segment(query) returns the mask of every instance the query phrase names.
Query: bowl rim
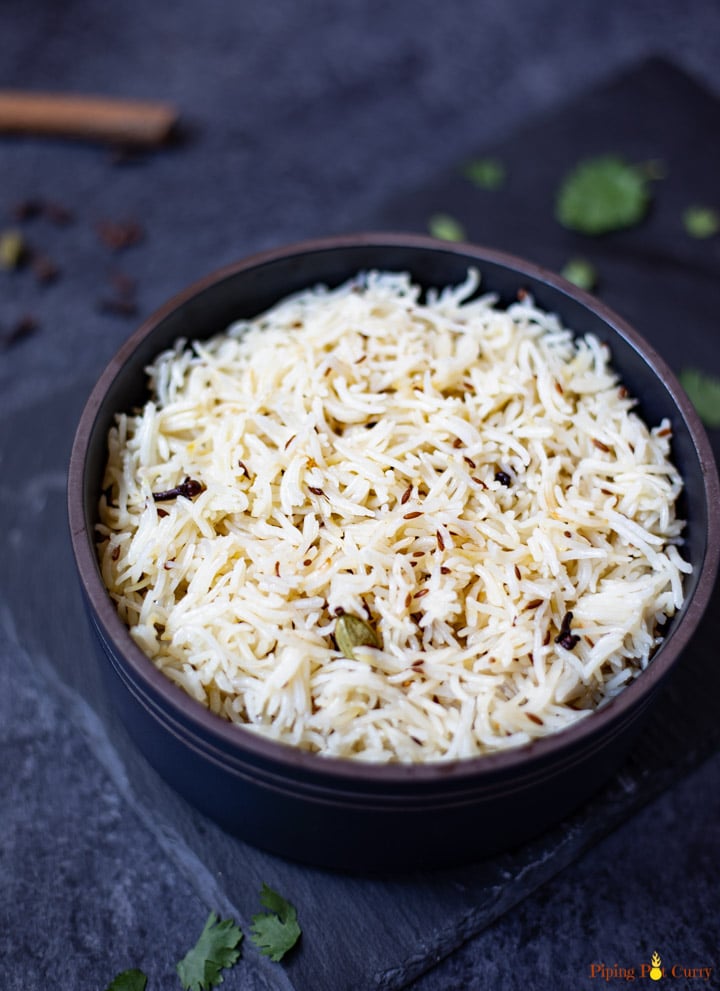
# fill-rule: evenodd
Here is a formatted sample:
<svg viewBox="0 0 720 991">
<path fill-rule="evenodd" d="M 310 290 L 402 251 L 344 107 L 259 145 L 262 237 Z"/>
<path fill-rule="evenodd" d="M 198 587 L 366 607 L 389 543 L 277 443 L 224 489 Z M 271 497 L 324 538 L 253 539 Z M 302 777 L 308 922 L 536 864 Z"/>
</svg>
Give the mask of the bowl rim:
<svg viewBox="0 0 720 991">
<path fill-rule="evenodd" d="M 674 373 L 650 343 L 623 318 L 596 297 L 569 282 L 556 272 L 516 255 L 476 243 L 444 241 L 418 233 L 365 231 L 302 240 L 257 252 L 209 272 L 169 298 L 139 325 L 109 360 L 86 401 L 77 426 L 69 462 L 67 486 L 68 516 L 72 548 L 85 598 L 143 694 L 158 698 L 174 721 L 179 721 L 201 749 L 205 741 L 213 751 L 231 752 L 268 765 L 295 770 L 329 785 L 340 780 L 362 785 L 402 786 L 405 782 L 419 785 L 447 781 L 481 780 L 500 774 L 526 771 L 577 746 L 591 747 L 597 735 L 609 732 L 608 726 L 629 720 L 642 700 L 651 696 L 687 646 L 711 598 L 720 556 L 720 515 L 711 510 L 720 503 L 720 485 L 711 446 L 701 420 Z M 630 344 L 665 385 L 687 427 L 703 473 L 703 489 L 708 510 L 705 546 L 695 591 L 682 620 L 645 669 L 612 700 L 565 729 L 526 743 L 479 756 L 412 763 L 379 763 L 315 753 L 264 736 L 223 719 L 186 694 L 157 669 L 131 638 L 102 581 L 91 534 L 87 531 L 83 498 L 88 447 L 104 397 L 129 357 L 163 321 L 197 295 L 234 276 L 290 257 L 352 248 L 393 247 L 456 254 L 481 267 L 484 262 L 510 269 L 521 278 L 530 277 L 571 298 L 592 312 Z"/>
</svg>

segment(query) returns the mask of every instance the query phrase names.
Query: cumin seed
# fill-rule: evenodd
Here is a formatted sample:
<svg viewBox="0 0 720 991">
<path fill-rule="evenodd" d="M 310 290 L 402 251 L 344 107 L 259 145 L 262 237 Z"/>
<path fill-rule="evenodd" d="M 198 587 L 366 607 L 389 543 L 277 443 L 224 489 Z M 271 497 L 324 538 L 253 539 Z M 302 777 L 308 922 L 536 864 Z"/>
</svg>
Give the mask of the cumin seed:
<svg viewBox="0 0 720 991">
<path fill-rule="evenodd" d="M 409 485 L 403 493 L 400 501 L 403 505 L 407 503 L 411 497 L 412 493 L 413 485 Z"/>
<path fill-rule="evenodd" d="M 423 515 L 422 511 L 412 511 L 403 515 L 403 519 L 410 520 L 415 519 Z"/>
<path fill-rule="evenodd" d="M 595 447 L 600 450 L 606 453 L 610 453 L 610 448 L 605 444 L 596 438 L 592 438 L 592 442 Z"/>
</svg>

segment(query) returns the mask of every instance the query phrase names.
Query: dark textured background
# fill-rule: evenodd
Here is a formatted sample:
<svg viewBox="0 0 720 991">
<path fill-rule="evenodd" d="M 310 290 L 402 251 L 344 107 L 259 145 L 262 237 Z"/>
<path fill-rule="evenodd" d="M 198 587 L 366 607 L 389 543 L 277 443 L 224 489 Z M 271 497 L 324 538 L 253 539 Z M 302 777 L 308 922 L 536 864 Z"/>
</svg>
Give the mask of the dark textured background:
<svg viewBox="0 0 720 991">
<path fill-rule="evenodd" d="M 383 935 L 377 929 L 378 889 L 257 857 L 186 810 L 142 766 L 96 693 L 64 529 L 64 472 L 74 425 L 93 380 L 135 322 L 97 311 L 118 269 L 138 279 L 138 319 L 196 277 L 249 251 L 305 236 L 395 222 L 421 229 L 432 204 L 464 215 L 470 234 L 557 267 L 577 242 L 551 231 L 549 175 L 588 148 L 588 121 L 613 91 L 621 118 L 629 91 L 649 113 L 616 134 L 604 115 L 597 151 L 612 137 L 633 155 L 660 148 L 677 163 L 670 203 L 701 193 L 720 206 L 719 170 L 706 167 L 718 159 L 717 102 L 674 71 L 635 68 L 649 55 L 663 55 L 720 95 L 720 10 L 715 2 L 611 4 L 604 9 L 597 2 L 414 3 L 178 3 L 4 2 L 0 36 L 0 85 L 170 99 L 181 108 L 189 139 L 179 147 L 119 166 L 105 148 L 60 141 L 0 137 L 0 210 L 6 227 L 12 205 L 30 195 L 48 196 L 75 211 L 75 224 L 63 229 L 39 218 L 24 227 L 27 238 L 61 264 L 58 282 L 38 288 L 30 272 L 1 273 L 0 335 L 28 312 L 40 321 L 37 333 L 0 352 L 0 508 L 3 514 L 0 622 L 0 988 L 104 989 L 118 969 L 140 965 L 150 976 L 149 990 L 178 987 L 173 966 L 196 937 L 210 908 L 248 921 L 261 880 L 284 884 L 306 924 L 303 949 L 283 967 L 263 961 L 250 947 L 223 987 L 287 989 L 398 987 L 468 935 L 470 941 L 410 985 L 417 991 L 474 988 L 591 988 L 590 963 L 640 965 L 656 948 L 670 961 L 719 969 L 717 888 L 720 877 L 720 761 L 717 754 L 680 780 L 704 752 L 702 740 L 672 774 L 621 778 L 613 795 L 615 818 L 604 797 L 585 820 L 546 846 L 526 850 L 473 876 L 388 882 L 382 900 Z M 713 363 L 719 244 L 673 243 L 672 215 L 657 209 L 643 231 L 588 247 L 605 277 L 604 296 L 643 327 L 643 295 L 665 293 L 667 320 L 677 311 L 678 337 L 666 337 L 669 360 Z M 515 166 L 504 197 L 483 205 L 456 182 L 457 163 L 483 149 L 500 150 Z M 147 234 L 143 243 L 115 257 L 96 238 L 98 220 L 141 219 Z M 661 797 L 629 819 L 638 789 L 647 797 L 674 782 Z M 346 968 L 336 934 L 345 930 L 358 963 Z M 484 930 L 481 923 L 515 902 L 513 908 Z M 594 846 L 600 834 L 625 817 L 626 823 Z M 687 333 L 688 316 L 708 333 Z M 396 940 L 395 971 L 387 954 Z"/>
</svg>

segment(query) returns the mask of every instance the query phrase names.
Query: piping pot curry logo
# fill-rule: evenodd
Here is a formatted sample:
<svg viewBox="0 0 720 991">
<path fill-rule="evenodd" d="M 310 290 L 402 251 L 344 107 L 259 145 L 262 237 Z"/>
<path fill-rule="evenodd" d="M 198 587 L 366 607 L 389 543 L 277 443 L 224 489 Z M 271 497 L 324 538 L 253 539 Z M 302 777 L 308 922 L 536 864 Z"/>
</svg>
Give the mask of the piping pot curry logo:
<svg viewBox="0 0 720 991">
<path fill-rule="evenodd" d="M 666 966 L 658 952 L 654 950 L 648 962 L 628 966 L 615 963 L 611 965 L 601 962 L 597 962 L 590 965 L 589 977 L 607 982 L 614 981 L 621 981 L 632 982 L 645 979 L 655 983 L 667 980 L 679 979 L 709 982 L 714 971 L 713 966 L 701 966 L 679 962 L 674 962 Z"/>
</svg>

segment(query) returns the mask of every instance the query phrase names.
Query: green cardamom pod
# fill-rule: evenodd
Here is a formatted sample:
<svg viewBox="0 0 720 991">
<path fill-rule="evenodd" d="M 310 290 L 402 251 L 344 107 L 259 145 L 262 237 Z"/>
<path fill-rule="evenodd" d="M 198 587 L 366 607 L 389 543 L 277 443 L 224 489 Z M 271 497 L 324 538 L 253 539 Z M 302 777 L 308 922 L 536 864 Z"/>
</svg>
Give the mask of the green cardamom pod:
<svg viewBox="0 0 720 991">
<path fill-rule="evenodd" d="M 344 613 L 338 617 L 335 626 L 334 635 L 338 649 L 349 659 L 355 660 L 354 648 L 358 646 L 370 646 L 376 648 L 380 646 L 378 637 L 374 629 L 364 620 L 352 614 Z"/>
</svg>

